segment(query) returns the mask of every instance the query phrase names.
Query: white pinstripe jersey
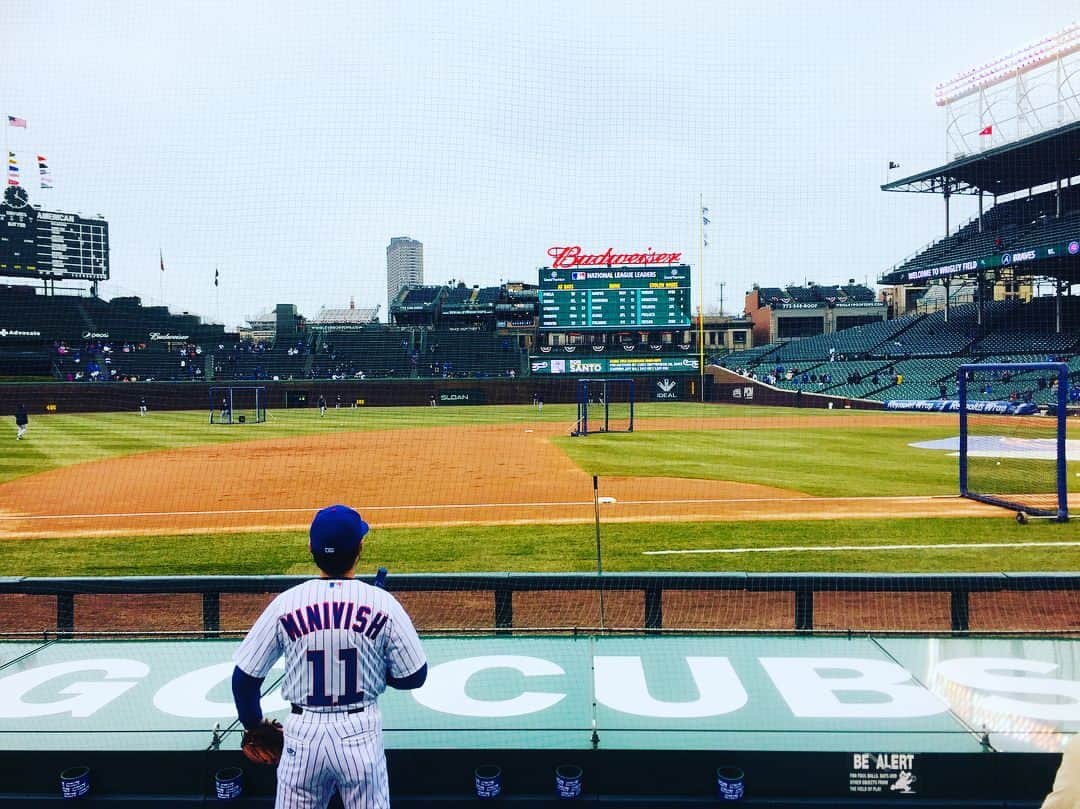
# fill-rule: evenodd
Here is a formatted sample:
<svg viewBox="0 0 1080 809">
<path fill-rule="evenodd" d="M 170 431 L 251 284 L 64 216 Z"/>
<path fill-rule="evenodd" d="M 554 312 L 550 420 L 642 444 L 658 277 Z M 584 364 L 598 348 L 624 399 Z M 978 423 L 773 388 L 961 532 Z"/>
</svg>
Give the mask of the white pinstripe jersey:
<svg viewBox="0 0 1080 809">
<path fill-rule="evenodd" d="M 329 707 L 371 703 L 385 690 L 387 673 L 396 678 L 412 675 L 427 661 L 420 641 L 406 611 L 390 593 L 355 579 L 312 579 L 279 594 L 257 620 L 234 655 L 234 663 L 248 675 L 264 679 L 277 659 L 283 655 L 286 663 L 281 694 L 286 701 L 309 707 Z"/>
</svg>

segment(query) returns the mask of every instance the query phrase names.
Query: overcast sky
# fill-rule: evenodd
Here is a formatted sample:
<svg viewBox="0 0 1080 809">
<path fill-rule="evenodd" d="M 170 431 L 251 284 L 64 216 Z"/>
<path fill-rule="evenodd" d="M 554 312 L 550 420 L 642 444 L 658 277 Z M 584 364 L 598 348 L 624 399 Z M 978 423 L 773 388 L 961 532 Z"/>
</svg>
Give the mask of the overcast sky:
<svg viewBox="0 0 1080 809">
<path fill-rule="evenodd" d="M 944 117 L 932 101 L 935 83 L 1060 29 L 1079 16 L 1060 0 L 893 2 L 609 2 L 327 1 L 193 2 L 4 0 L 0 13 L 6 41 L 0 65 L 0 112 L 27 119 L 27 129 L 4 128 L 7 145 L 32 181 L 37 153 L 49 158 L 54 189 L 28 187 L 32 201 L 48 209 L 104 215 L 110 224 L 112 278 L 103 295 L 133 294 L 231 326 L 277 303 L 294 303 L 310 317 L 322 306 L 385 306 L 385 248 L 391 236 L 408 235 L 425 244 L 425 281 L 494 285 L 505 279 L 535 282 L 550 246 L 579 244 L 587 251 L 681 251 L 697 273 L 699 196 L 712 211 L 704 266 L 706 310 L 716 310 L 723 286 L 724 310 L 741 312 L 743 294 L 753 284 L 866 282 L 943 232 L 941 197 L 880 192 L 890 159 L 903 165 L 897 177 L 945 163 Z M 954 223 L 972 212 L 969 201 L 954 207 Z"/>
</svg>

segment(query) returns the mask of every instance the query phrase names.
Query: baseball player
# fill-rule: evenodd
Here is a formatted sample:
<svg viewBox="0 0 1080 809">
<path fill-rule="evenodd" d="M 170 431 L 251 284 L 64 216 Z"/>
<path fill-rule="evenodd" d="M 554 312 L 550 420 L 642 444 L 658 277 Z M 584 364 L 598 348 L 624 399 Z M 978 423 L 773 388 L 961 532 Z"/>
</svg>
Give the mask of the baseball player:
<svg viewBox="0 0 1080 809">
<path fill-rule="evenodd" d="M 324 417 L 327 408 L 327 404 L 324 396 L 321 393 L 318 398 L 317 403 L 320 413 L 320 417 Z"/>
<path fill-rule="evenodd" d="M 147 413 L 148 407 L 146 398 L 144 396 L 139 398 L 139 415 L 144 417 Z"/>
<path fill-rule="evenodd" d="M 24 405 L 20 403 L 16 409 L 15 416 L 15 420 L 17 428 L 16 440 L 20 440 L 26 435 L 28 427 L 28 414 Z"/>
<path fill-rule="evenodd" d="M 235 653 L 232 687 L 239 719 L 250 732 L 264 725 L 259 699 L 262 682 L 279 656 L 286 659 L 281 695 L 293 705 L 284 729 L 284 747 L 277 773 L 276 809 L 324 809 L 336 789 L 347 809 L 383 809 L 390 806 L 381 717 L 376 699 L 388 685 L 400 690 L 421 687 L 427 676 L 426 656 L 411 621 L 404 609 L 389 592 L 354 579 L 354 570 L 368 526 L 356 511 L 341 504 L 319 510 L 310 526 L 310 551 L 322 575 L 279 594 L 260 616 Z"/>
</svg>

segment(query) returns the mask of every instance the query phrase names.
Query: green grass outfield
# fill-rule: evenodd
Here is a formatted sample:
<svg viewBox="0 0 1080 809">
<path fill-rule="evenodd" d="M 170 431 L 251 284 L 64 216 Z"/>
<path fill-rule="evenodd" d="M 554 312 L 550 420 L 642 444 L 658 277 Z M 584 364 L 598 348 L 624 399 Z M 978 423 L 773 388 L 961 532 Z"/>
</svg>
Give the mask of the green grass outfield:
<svg viewBox="0 0 1080 809">
<path fill-rule="evenodd" d="M 602 527 L 605 571 L 817 571 L 834 572 L 1070 571 L 1080 569 L 1080 520 L 1061 525 L 1042 521 L 1019 527 L 1003 509 L 1001 519 L 918 519 L 696 523 L 619 523 Z M 585 471 L 601 475 L 661 475 L 755 482 L 827 496 L 884 495 L 948 495 L 956 492 L 956 459 L 943 452 L 911 449 L 907 443 L 956 435 L 955 421 L 931 420 L 918 428 L 857 427 L 862 414 L 843 411 L 642 403 L 637 410 L 639 418 L 783 417 L 791 419 L 791 427 L 726 431 L 668 431 L 553 439 Z M 0 482 L 62 466 L 116 456 L 217 443 L 355 430 L 389 430 L 422 426 L 549 422 L 571 426 L 573 406 L 548 405 L 540 415 L 531 406 L 333 409 L 321 420 L 315 410 L 273 411 L 268 424 L 209 426 L 204 412 L 121 413 L 33 417 L 28 441 L 6 443 L 0 455 Z M 259 534 L 9 540 L 0 542 L 0 575 L 137 575 L 310 573 L 302 531 Z M 383 565 L 397 572 L 515 571 L 588 571 L 596 568 L 593 525 L 374 529 L 366 547 L 364 567 Z M 856 419 L 844 429 L 802 427 L 799 420 L 808 415 Z M 735 554 L 647 555 L 648 550 L 739 549 Z M 846 546 L 915 545 L 906 549 L 850 550 Z"/>
</svg>

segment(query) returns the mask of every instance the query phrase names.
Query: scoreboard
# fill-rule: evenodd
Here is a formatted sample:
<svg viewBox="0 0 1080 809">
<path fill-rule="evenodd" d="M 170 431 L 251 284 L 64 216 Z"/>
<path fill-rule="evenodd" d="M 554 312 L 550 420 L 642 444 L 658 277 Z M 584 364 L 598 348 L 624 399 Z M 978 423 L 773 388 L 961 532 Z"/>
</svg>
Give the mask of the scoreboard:
<svg viewBox="0 0 1080 809">
<path fill-rule="evenodd" d="M 100 281 L 109 279 L 108 223 L 102 219 L 88 219 L 75 214 L 39 210 L 25 203 L 25 198 L 6 194 L 0 206 L 0 276 L 44 278 L 64 278 Z"/>
<path fill-rule="evenodd" d="M 652 267 L 619 267 L 588 269 L 541 269 L 539 286 L 540 328 L 549 330 L 628 329 L 640 328 L 644 329 L 685 328 L 691 326 L 691 306 L 690 267 L 686 265 Z"/>
</svg>

